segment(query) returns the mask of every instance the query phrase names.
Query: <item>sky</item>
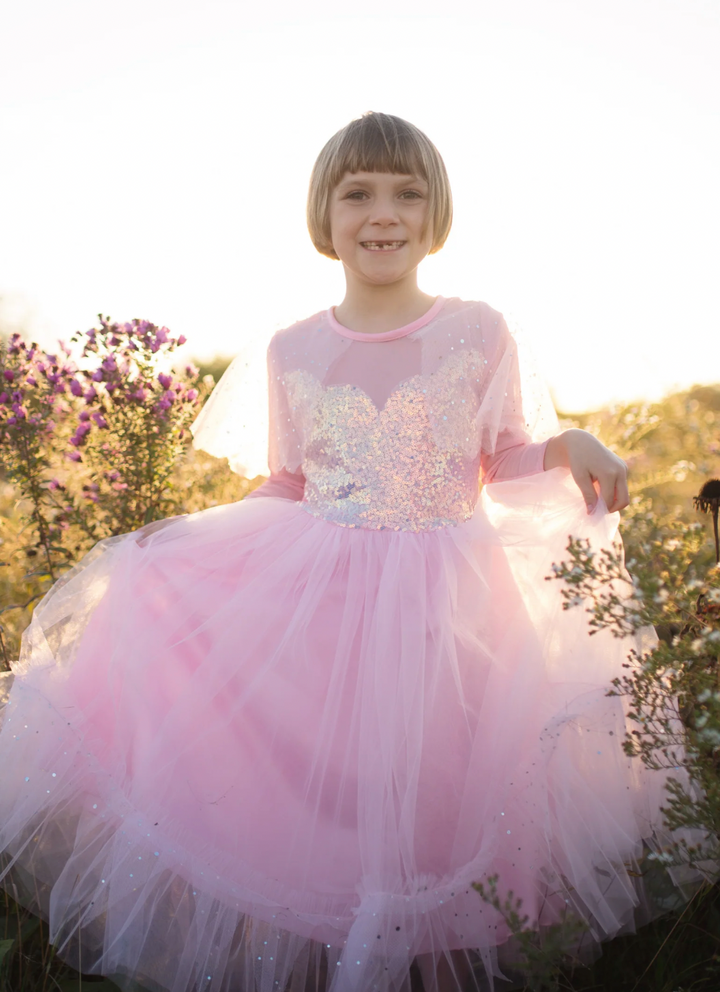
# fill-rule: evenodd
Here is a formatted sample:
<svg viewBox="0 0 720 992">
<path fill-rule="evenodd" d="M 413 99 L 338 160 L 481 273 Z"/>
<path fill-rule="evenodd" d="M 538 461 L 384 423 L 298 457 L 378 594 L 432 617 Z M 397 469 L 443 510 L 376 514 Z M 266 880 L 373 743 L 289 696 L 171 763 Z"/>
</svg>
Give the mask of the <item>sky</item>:
<svg viewBox="0 0 720 992">
<path fill-rule="evenodd" d="M 146 318 L 187 337 L 187 356 L 233 355 L 249 341 L 342 301 L 342 266 L 317 254 L 304 226 L 307 183 L 317 152 L 334 132 L 369 109 L 392 113 L 412 121 L 433 140 L 445 160 L 453 188 L 455 219 L 446 247 L 420 264 L 419 283 L 424 292 L 486 301 L 522 328 L 562 412 L 580 412 L 614 402 L 657 399 L 673 389 L 720 381 L 720 237 L 720 0 L 413 0 L 241 2 L 237 0 L 0 0 L 0 328 L 22 327 L 45 346 L 93 325 L 99 311 L 119 320 Z"/>
</svg>

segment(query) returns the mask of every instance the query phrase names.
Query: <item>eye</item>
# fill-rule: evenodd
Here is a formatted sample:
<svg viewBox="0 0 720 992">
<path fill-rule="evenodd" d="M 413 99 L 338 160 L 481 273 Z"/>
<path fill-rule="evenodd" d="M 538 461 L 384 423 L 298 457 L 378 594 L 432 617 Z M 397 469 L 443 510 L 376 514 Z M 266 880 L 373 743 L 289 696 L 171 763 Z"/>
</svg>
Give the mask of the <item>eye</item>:
<svg viewBox="0 0 720 992">
<path fill-rule="evenodd" d="M 367 195 L 364 191 L 358 190 L 349 192 L 346 196 L 346 199 L 355 200 L 359 200 Z"/>
<path fill-rule="evenodd" d="M 414 199 L 418 199 L 422 198 L 422 194 L 416 190 L 405 190 L 401 195 L 402 198 Z"/>
</svg>

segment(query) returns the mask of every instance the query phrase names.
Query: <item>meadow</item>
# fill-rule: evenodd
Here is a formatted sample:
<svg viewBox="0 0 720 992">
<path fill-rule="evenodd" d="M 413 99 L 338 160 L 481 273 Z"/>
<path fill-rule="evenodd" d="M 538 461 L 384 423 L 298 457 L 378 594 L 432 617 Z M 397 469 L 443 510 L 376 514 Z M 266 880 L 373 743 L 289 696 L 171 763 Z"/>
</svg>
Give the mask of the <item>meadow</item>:
<svg viewBox="0 0 720 992">
<path fill-rule="evenodd" d="M 260 482 L 232 475 L 225 462 L 191 448 L 188 428 L 227 363 L 221 359 L 204 367 L 176 361 L 176 350 L 182 343 L 165 328 L 140 320 L 120 324 L 102 317 L 97 326 L 50 355 L 19 335 L 0 341 L 0 670 L 5 681 L 36 603 L 55 580 L 98 541 L 173 516 L 241 499 Z M 655 627 L 658 645 L 609 690 L 629 696 L 634 723 L 624 747 L 650 767 L 665 767 L 678 740 L 674 717 L 679 711 L 686 751 L 683 761 L 699 792 L 669 791 L 665 813 L 669 825 L 698 827 L 712 838 L 720 835 L 720 568 L 716 567 L 720 474 L 720 384 L 669 395 L 659 403 L 619 406 L 580 416 L 562 416 L 562 426 L 581 426 L 595 434 L 629 464 L 632 500 L 620 525 L 625 549 L 615 548 L 599 559 L 574 541 L 551 577 L 568 609 L 587 609 L 591 628 L 610 627 L 617 636 L 629 637 L 642 626 Z M 563 930 L 538 936 L 525 928 L 521 907 L 511 905 L 486 888 L 478 896 L 502 904 L 524 954 L 521 964 L 528 989 L 586 992 L 716 992 L 720 987 L 720 887 L 708 881 L 687 904 L 673 909 L 635 934 L 606 943 L 603 956 L 589 968 L 571 960 Z M 0 992 L 74 992 L 84 988 L 107 992 L 117 989 L 111 977 L 81 976 L 62 963 L 47 940 L 47 926 L 4 894 L 0 898 Z M 648 852 L 644 870 L 659 874 L 664 864 L 694 864 L 719 855 L 715 840 L 698 850 L 679 844 L 659 855 Z M 616 589 L 629 575 L 633 591 L 630 598 L 618 598 Z"/>
</svg>

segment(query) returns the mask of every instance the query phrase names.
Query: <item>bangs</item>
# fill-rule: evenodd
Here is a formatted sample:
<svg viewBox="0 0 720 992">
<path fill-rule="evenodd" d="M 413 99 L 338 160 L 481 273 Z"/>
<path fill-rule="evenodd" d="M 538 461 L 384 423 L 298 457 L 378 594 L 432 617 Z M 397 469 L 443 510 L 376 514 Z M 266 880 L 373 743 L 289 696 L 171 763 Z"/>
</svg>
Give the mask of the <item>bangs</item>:
<svg viewBox="0 0 720 992">
<path fill-rule="evenodd" d="M 373 172 L 414 175 L 429 181 L 427 165 L 416 137 L 408 127 L 399 126 L 401 122 L 391 119 L 386 123 L 377 119 L 381 115 L 371 115 L 355 123 L 363 126 L 348 129 L 337 149 L 328 178 L 334 188 L 346 173 Z"/>
</svg>

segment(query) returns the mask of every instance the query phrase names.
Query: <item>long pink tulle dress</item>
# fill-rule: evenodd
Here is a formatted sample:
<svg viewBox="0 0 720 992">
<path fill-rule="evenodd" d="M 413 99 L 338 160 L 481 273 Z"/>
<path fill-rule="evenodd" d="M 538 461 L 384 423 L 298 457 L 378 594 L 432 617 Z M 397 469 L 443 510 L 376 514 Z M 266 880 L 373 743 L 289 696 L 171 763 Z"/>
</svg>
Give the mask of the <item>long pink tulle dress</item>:
<svg viewBox="0 0 720 992">
<path fill-rule="evenodd" d="M 465 951 L 476 971 L 467 988 L 489 988 L 508 929 L 470 884 L 497 872 L 501 894 L 512 888 L 535 926 L 553 923 L 567 907 L 588 922 L 587 944 L 632 927 L 641 892 L 631 873 L 645 846 L 662 842 L 663 778 L 622 753 L 626 721 L 622 700 L 605 695 L 629 648 L 603 633 L 590 639 L 583 610 L 563 611 L 558 582 L 544 582 L 552 561 L 563 559 L 569 533 L 608 547 L 619 521 L 600 504 L 590 516 L 567 470 L 542 471 L 544 442 L 557 429 L 501 315 L 483 303 L 439 298 L 423 318 L 385 334 L 363 334 L 340 327 L 330 309 L 277 333 L 268 347 L 271 478 L 249 498 L 99 543 L 41 602 L 26 633 L 0 739 L 0 845 L 6 853 L 6 887 L 47 916 L 61 953 L 88 970 L 135 980 L 155 992 L 409 992 L 413 961 L 429 991 L 442 955 Z M 195 425 L 196 444 L 241 466 L 242 427 L 232 413 L 238 371 L 230 367 Z"/>
</svg>

